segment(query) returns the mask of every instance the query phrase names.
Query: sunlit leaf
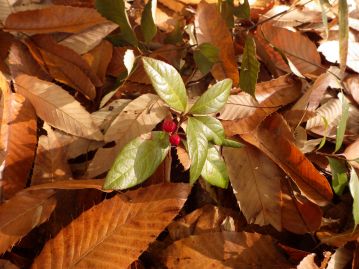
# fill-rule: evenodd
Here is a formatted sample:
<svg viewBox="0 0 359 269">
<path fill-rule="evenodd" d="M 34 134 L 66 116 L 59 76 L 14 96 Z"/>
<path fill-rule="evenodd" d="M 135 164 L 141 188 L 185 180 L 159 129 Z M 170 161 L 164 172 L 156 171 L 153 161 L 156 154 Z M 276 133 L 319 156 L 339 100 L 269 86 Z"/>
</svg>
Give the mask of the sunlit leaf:
<svg viewBox="0 0 359 269">
<path fill-rule="evenodd" d="M 259 71 L 259 65 L 260 65 L 256 57 L 256 48 L 254 40 L 251 36 L 247 36 L 245 42 L 244 52 L 243 52 L 241 69 L 240 74 L 240 88 L 244 91 L 254 96 L 255 94 L 255 89 Z"/>
<path fill-rule="evenodd" d="M 224 139 L 222 143 L 222 146 L 236 148 L 240 148 L 244 146 L 242 143 L 240 143 L 237 141 L 230 139 Z"/>
<path fill-rule="evenodd" d="M 346 129 L 347 122 L 349 117 L 349 104 L 346 98 L 343 94 L 339 94 L 339 99 L 341 99 L 342 107 L 342 112 L 340 118 L 339 123 L 337 127 L 336 140 L 335 150 L 334 152 L 338 151 L 341 147 L 343 142 Z"/>
<path fill-rule="evenodd" d="M 332 174 L 332 185 L 334 190 L 337 195 L 342 195 L 343 192 L 348 183 L 347 170 L 344 161 L 328 157 L 327 159 L 328 159 L 330 166 Z"/>
<path fill-rule="evenodd" d="M 352 168 L 350 172 L 350 176 L 349 187 L 351 194 L 353 198 L 353 211 L 354 225 L 355 223 L 354 231 L 359 223 L 359 178 L 354 168 Z"/>
<path fill-rule="evenodd" d="M 201 173 L 207 156 L 208 146 L 208 141 L 205 134 L 202 129 L 203 124 L 191 116 L 188 120 L 187 129 L 186 131 L 188 147 L 189 155 L 191 160 L 190 175 L 190 183 L 193 184 L 197 180 Z"/>
<path fill-rule="evenodd" d="M 157 28 L 155 24 L 155 18 L 153 18 L 153 14 L 152 10 L 156 10 L 157 2 L 157 0 L 149 0 L 145 6 L 141 18 L 141 28 L 144 39 L 145 42 L 148 43 L 153 39 L 157 32 Z"/>
<path fill-rule="evenodd" d="M 191 108 L 189 113 L 196 114 L 207 114 L 214 113 L 221 109 L 226 103 L 229 96 L 232 85 L 232 79 L 225 79 L 218 82 L 212 86 L 203 94 L 201 96 Z"/>
<path fill-rule="evenodd" d="M 222 125 L 220 121 L 213 117 L 209 116 L 196 116 L 195 119 L 203 123 L 204 125 L 202 129 L 204 132 L 208 140 L 213 142 L 217 145 L 221 145 L 223 143 L 224 137 L 224 130 Z"/>
<path fill-rule="evenodd" d="M 184 112 L 187 107 L 187 95 L 184 83 L 180 75 L 174 67 L 162 61 L 146 57 L 142 57 L 143 61 L 145 70 L 147 74 L 150 78 L 153 86 L 160 97 L 172 108 L 179 111 Z"/>
<path fill-rule="evenodd" d="M 202 170 L 201 175 L 204 179 L 212 185 L 223 188 L 227 188 L 229 180 L 226 165 L 220 153 L 216 147 L 212 145 L 208 147 L 208 150 L 207 157 Z"/>
<path fill-rule="evenodd" d="M 120 38 L 132 45 L 137 46 L 138 42 L 135 34 L 131 26 L 126 12 L 125 5 L 125 1 L 121 0 L 96 0 L 95 4 L 97 9 L 103 16 L 119 25 L 121 30 Z"/>
<path fill-rule="evenodd" d="M 104 185 L 104 189 L 116 189 L 123 190 L 132 187 L 141 183 L 153 174 L 162 161 L 163 161 L 169 150 L 169 145 L 168 134 L 164 132 L 152 132 L 150 137 L 138 137 L 126 145 L 119 154 L 107 175 Z"/>
<path fill-rule="evenodd" d="M 348 18 L 349 14 L 348 9 L 348 5 L 347 0 L 340 0 L 338 1 L 339 7 L 339 40 L 340 70 L 342 75 L 344 74 L 346 67 L 347 63 L 349 35 L 349 29 Z"/>
</svg>

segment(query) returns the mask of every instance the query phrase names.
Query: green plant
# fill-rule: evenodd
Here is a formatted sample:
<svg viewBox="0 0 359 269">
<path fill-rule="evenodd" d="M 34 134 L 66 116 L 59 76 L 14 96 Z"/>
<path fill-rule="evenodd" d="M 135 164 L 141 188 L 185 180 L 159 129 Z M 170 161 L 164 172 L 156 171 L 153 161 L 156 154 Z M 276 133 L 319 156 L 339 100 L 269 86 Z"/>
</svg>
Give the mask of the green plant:
<svg viewBox="0 0 359 269">
<path fill-rule="evenodd" d="M 226 189 L 229 180 L 225 163 L 221 155 L 220 146 L 241 147 L 240 143 L 225 138 L 223 126 L 220 121 L 212 115 L 217 112 L 224 106 L 229 96 L 232 85 L 231 79 L 225 79 L 208 88 L 190 108 L 188 104 L 188 97 L 184 83 L 180 75 L 175 68 L 165 62 L 147 57 L 142 57 L 145 70 L 150 79 L 155 90 L 160 97 L 168 106 L 169 112 L 173 114 L 177 122 L 166 118 L 162 125 L 162 131 L 155 131 L 137 138 L 128 143 L 120 152 L 106 178 L 104 186 L 105 189 L 126 189 L 141 183 L 151 176 L 170 151 L 171 145 L 176 146 L 182 142 L 187 150 L 191 161 L 190 172 L 190 183 L 194 184 L 201 175 L 208 183 Z M 184 132 L 179 132 L 180 127 Z"/>
</svg>

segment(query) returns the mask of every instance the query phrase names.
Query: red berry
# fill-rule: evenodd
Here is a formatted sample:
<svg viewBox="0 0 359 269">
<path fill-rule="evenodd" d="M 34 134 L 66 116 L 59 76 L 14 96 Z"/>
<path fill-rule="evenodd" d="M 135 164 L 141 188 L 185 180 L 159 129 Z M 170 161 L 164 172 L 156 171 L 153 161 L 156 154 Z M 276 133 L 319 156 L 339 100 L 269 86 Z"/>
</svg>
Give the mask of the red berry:
<svg viewBox="0 0 359 269">
<path fill-rule="evenodd" d="M 176 133 L 171 135 L 170 134 L 169 140 L 171 144 L 171 145 L 175 146 L 179 145 L 180 141 L 181 140 L 179 135 Z"/>
<path fill-rule="evenodd" d="M 175 131 L 177 127 L 176 123 L 173 121 L 169 119 L 165 119 L 162 126 L 163 130 L 163 131 L 168 132 L 170 133 Z"/>
</svg>

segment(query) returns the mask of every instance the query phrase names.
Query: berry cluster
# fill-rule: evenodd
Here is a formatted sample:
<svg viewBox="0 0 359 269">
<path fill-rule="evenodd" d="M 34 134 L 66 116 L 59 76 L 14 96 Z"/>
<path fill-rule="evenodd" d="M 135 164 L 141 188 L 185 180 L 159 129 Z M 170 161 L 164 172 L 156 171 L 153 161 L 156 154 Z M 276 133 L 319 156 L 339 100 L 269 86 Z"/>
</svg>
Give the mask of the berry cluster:
<svg viewBox="0 0 359 269">
<path fill-rule="evenodd" d="M 168 119 L 165 119 L 162 126 L 163 131 L 170 133 L 169 142 L 170 140 L 171 145 L 175 146 L 179 145 L 180 141 L 180 137 L 177 133 L 176 131 L 177 127 L 176 123 L 172 120 Z"/>
</svg>

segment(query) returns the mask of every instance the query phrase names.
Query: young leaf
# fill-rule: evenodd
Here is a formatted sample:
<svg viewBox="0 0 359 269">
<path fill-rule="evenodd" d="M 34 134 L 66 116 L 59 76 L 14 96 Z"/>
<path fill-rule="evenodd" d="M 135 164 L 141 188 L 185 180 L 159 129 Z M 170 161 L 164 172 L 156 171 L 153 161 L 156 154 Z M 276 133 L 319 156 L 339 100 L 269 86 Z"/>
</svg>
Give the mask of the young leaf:
<svg viewBox="0 0 359 269">
<path fill-rule="evenodd" d="M 332 186 L 334 190 L 337 195 L 342 195 L 343 192 L 348 183 L 348 178 L 347 178 L 345 162 L 343 161 L 328 157 L 327 159 L 328 159 L 332 173 L 333 177 L 332 182 Z"/>
<path fill-rule="evenodd" d="M 216 147 L 212 145 L 213 146 L 209 146 L 206 160 L 202 170 L 201 175 L 204 179 L 212 185 L 223 188 L 227 188 L 229 180 L 225 162 L 224 162 L 223 158 L 220 153 L 216 148 Z"/>
<path fill-rule="evenodd" d="M 352 168 L 350 174 L 350 178 L 349 187 L 351 194 L 353 198 L 353 216 L 355 225 L 354 229 L 354 231 L 359 223 L 359 179 L 357 174 L 354 168 Z"/>
<path fill-rule="evenodd" d="M 143 57 L 143 61 L 145 70 L 151 81 L 154 88 L 159 96 L 172 108 L 181 112 L 185 112 L 187 105 L 187 95 L 184 83 L 180 75 L 174 67 L 162 61 L 146 57 Z"/>
<path fill-rule="evenodd" d="M 255 88 L 258 76 L 259 70 L 259 63 L 256 57 L 256 48 L 254 40 L 251 36 L 247 36 L 245 43 L 241 68 L 240 75 L 240 88 L 244 91 L 252 95 L 253 97 L 255 94 Z"/>
<path fill-rule="evenodd" d="M 204 124 L 203 129 L 208 141 L 212 141 L 217 145 L 222 145 L 224 138 L 224 130 L 222 125 L 220 121 L 213 117 L 209 116 L 198 116 L 193 118 L 203 123 Z"/>
<path fill-rule="evenodd" d="M 196 180 L 197 180 L 201 173 L 206 160 L 208 148 L 208 141 L 204 132 L 202 126 L 201 122 L 200 122 L 194 118 L 190 117 L 188 120 L 187 131 L 186 129 L 188 147 L 189 155 L 191 160 L 190 175 L 190 184 L 194 184 Z"/>
<path fill-rule="evenodd" d="M 151 0 L 149 1 L 148 1 L 144 8 L 141 19 L 141 29 L 144 39 L 145 42 L 148 43 L 153 39 L 157 32 L 157 28 L 154 21 L 154 17 L 152 11 L 156 9 L 156 7 L 157 1 Z"/>
<path fill-rule="evenodd" d="M 222 146 L 236 148 L 240 148 L 244 146 L 242 143 L 240 143 L 237 141 L 230 139 L 224 139 L 222 143 Z"/>
<path fill-rule="evenodd" d="M 98 12 L 106 18 L 116 23 L 120 26 L 121 32 L 120 37 L 131 45 L 135 46 L 139 45 L 135 34 L 129 22 L 126 11 L 125 6 L 125 1 L 121 0 L 96 0 L 95 5 Z"/>
<path fill-rule="evenodd" d="M 196 102 L 192 107 L 189 112 L 193 114 L 207 114 L 214 113 L 220 110 L 225 104 L 229 96 L 232 85 L 232 79 L 225 79 L 218 82 L 207 90 Z"/>
<path fill-rule="evenodd" d="M 209 43 L 202 43 L 202 44 L 198 46 L 193 55 L 195 62 L 202 74 L 207 74 L 211 69 L 214 64 L 219 61 L 219 49 L 213 45 Z"/>
<path fill-rule="evenodd" d="M 345 71 L 347 63 L 348 47 L 349 38 L 349 34 L 348 13 L 349 15 L 347 0 L 339 0 L 339 44 L 340 66 L 340 73 L 343 75 Z"/>
<path fill-rule="evenodd" d="M 152 175 L 163 160 L 167 154 L 169 149 L 168 134 L 164 132 L 152 132 L 151 138 L 147 139 L 142 137 L 138 137 L 125 146 L 116 159 L 111 169 L 105 178 L 104 189 L 119 189 L 121 190 L 129 188 L 144 182 L 148 177 Z"/>
<path fill-rule="evenodd" d="M 342 102 L 342 114 L 337 128 L 336 141 L 335 150 L 334 152 L 338 151 L 341 148 L 344 137 L 345 132 L 348 118 L 349 116 L 349 104 L 343 94 L 340 94 L 339 96 L 339 100 L 340 98 Z"/>
</svg>

